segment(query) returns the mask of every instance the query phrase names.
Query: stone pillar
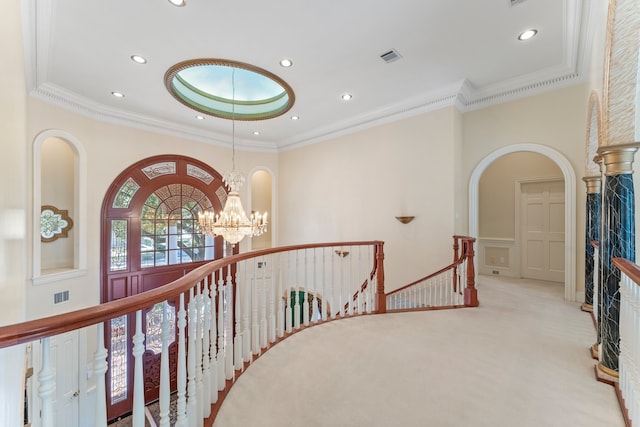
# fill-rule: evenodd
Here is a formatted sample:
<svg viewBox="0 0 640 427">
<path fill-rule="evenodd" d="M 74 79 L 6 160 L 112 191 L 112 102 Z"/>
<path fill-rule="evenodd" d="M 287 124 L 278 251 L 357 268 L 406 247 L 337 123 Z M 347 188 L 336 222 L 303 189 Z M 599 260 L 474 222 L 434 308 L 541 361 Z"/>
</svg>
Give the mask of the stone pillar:
<svg viewBox="0 0 640 427">
<path fill-rule="evenodd" d="M 634 192 L 632 176 L 632 167 L 634 156 L 640 144 L 621 144 L 621 145 L 601 147 L 599 151 L 605 166 L 605 184 L 603 193 L 602 226 L 602 232 L 600 248 L 601 260 L 601 309 L 602 313 L 600 326 L 601 340 L 600 362 L 597 367 L 597 374 L 599 378 L 617 378 L 618 374 L 619 342 L 619 323 L 620 295 L 619 291 L 620 273 L 619 269 L 612 264 L 611 260 L 616 257 L 625 258 L 635 262 L 635 231 Z"/>
<path fill-rule="evenodd" d="M 593 312 L 593 295 L 594 289 L 593 285 L 594 265 L 594 250 L 591 241 L 599 241 L 600 232 L 601 188 L 601 176 L 590 176 L 582 178 L 587 187 L 586 212 L 585 243 L 585 300 L 582 306 L 582 311 Z"/>
</svg>

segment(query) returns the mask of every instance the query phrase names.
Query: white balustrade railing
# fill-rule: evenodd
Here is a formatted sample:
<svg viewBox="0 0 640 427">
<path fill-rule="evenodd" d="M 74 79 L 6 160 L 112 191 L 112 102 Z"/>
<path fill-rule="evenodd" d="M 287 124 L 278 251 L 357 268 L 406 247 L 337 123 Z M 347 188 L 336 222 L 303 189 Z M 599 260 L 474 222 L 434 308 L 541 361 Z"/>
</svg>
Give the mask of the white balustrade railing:
<svg viewBox="0 0 640 427">
<path fill-rule="evenodd" d="M 619 325 L 620 343 L 619 366 L 619 391 L 623 399 L 627 412 L 627 416 L 633 425 L 640 423 L 640 267 L 626 260 L 615 259 L 614 263 L 622 270 L 620 286 L 620 312 Z"/>
<path fill-rule="evenodd" d="M 387 294 L 386 299 L 387 311 L 398 310 L 425 309 L 443 307 L 474 306 L 478 303 L 470 297 L 470 291 L 474 292 L 473 245 L 475 239 L 458 236 L 454 236 L 454 263 L 435 273 Z M 458 255 L 459 242 L 462 246 L 462 253 Z"/>
<path fill-rule="evenodd" d="M 133 391 L 132 426 L 145 427 L 145 377 L 144 370 L 145 338 L 149 346 L 144 311 L 161 303 L 160 338 L 159 426 L 201 427 L 211 414 L 211 405 L 219 402 L 221 392 L 258 356 L 280 339 L 305 327 L 331 319 L 374 312 L 377 304 L 384 303 L 382 258 L 382 242 L 355 242 L 344 244 L 306 245 L 272 249 L 237 255 L 203 265 L 175 282 L 148 292 L 75 312 L 0 328 L 0 348 L 42 339 L 37 393 L 42 415 L 32 424 L 36 426 L 56 426 L 54 405 L 56 388 L 56 377 L 65 373 L 56 373 L 52 365 L 50 338 L 59 333 L 94 325 L 97 337 L 92 373 L 95 377 L 95 418 L 89 425 L 107 426 L 107 402 L 111 400 L 105 380 L 109 367 L 110 335 L 105 329 L 112 326 L 111 320 L 125 315 L 133 317 L 135 330 L 128 348 L 133 358 Z M 176 391 L 176 418 L 170 421 L 170 395 Z M 177 361 L 170 363 L 170 349 L 174 341 L 177 348 Z M 171 390 L 172 373 L 177 389 Z M 175 317 L 175 325 L 170 324 L 170 316 Z"/>
</svg>

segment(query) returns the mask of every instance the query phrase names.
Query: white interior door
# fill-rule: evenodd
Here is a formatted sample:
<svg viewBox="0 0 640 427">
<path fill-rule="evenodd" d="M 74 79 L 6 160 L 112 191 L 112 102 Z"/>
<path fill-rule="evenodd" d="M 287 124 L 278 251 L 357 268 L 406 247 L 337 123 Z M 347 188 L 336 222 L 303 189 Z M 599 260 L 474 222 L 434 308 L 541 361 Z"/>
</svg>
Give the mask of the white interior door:
<svg viewBox="0 0 640 427">
<path fill-rule="evenodd" d="M 77 331 L 74 331 L 53 337 L 51 341 L 51 349 L 52 361 L 56 370 L 56 402 L 53 404 L 56 412 L 56 426 L 74 427 L 78 427 L 79 423 L 79 388 L 78 335 Z"/>
<path fill-rule="evenodd" d="M 565 250 L 564 207 L 564 183 L 561 179 L 557 181 L 544 181 L 525 183 L 521 183 L 521 248 L 522 260 L 521 276 L 527 278 L 564 283 L 564 256 Z"/>
</svg>

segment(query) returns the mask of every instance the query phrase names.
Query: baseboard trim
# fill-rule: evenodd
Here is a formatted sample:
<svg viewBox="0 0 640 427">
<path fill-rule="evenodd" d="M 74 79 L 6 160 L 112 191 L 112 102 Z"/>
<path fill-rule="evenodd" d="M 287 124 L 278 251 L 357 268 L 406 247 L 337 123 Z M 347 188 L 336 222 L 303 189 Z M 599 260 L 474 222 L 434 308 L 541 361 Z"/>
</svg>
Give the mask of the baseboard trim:
<svg viewBox="0 0 640 427">
<path fill-rule="evenodd" d="M 632 422 L 629 417 L 628 409 L 627 407 L 620 388 L 618 383 L 617 382 L 614 386 L 616 394 L 622 413 L 625 424 L 625 427 L 632 427 Z"/>
</svg>

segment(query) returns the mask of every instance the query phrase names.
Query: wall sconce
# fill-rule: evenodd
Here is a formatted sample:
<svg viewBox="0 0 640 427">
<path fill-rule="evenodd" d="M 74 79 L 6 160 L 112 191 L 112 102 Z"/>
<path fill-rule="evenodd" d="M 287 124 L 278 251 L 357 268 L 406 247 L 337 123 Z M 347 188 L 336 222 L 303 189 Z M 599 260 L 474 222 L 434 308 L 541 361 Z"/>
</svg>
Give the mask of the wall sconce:
<svg viewBox="0 0 640 427">
<path fill-rule="evenodd" d="M 415 217 L 416 216 L 396 216 L 395 218 L 400 222 L 403 224 L 407 224 L 412 221 Z"/>
<path fill-rule="evenodd" d="M 349 251 L 339 250 L 335 250 L 335 252 L 339 257 L 343 258 L 349 255 Z"/>
</svg>

